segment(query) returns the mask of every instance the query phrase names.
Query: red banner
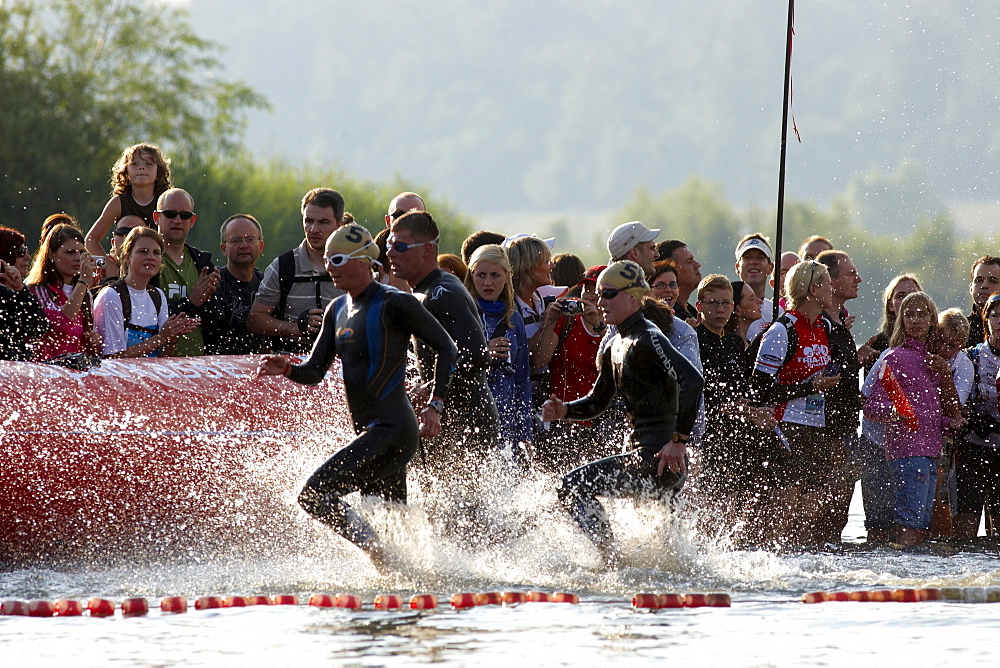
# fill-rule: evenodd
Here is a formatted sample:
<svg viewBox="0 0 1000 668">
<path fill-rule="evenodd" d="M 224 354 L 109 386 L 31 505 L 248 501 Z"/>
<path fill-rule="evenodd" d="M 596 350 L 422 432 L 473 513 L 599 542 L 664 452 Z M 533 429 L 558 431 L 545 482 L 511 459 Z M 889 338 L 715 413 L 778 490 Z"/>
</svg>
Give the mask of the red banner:
<svg viewBox="0 0 1000 668">
<path fill-rule="evenodd" d="M 301 386 L 281 377 L 250 380 L 259 357 L 219 357 L 111 360 L 88 372 L 22 362 L 0 362 L 0 480 L 0 564 L 105 554 L 139 538 L 153 549 L 187 549 L 239 524 L 289 508 L 289 502 L 308 473 L 353 436 L 336 366 L 321 386 Z"/>
</svg>

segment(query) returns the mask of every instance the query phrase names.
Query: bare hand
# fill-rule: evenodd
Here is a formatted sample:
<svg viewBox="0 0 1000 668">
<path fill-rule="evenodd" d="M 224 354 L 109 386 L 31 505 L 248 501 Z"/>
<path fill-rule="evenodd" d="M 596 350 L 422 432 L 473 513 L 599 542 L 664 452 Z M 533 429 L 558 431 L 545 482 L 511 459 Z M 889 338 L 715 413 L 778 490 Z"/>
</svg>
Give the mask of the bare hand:
<svg viewBox="0 0 1000 668">
<path fill-rule="evenodd" d="M 0 261 L 0 282 L 11 290 L 16 292 L 23 288 L 23 281 L 20 273 L 14 265 Z"/>
<path fill-rule="evenodd" d="M 825 376 L 821 375 L 812 377 L 812 385 L 815 392 L 823 391 L 836 387 L 841 377 L 840 373 L 834 376 Z"/>
<path fill-rule="evenodd" d="M 541 327 L 544 328 L 550 327 L 556 323 L 563 315 L 559 301 L 560 300 L 554 300 L 548 304 L 543 313 Z"/>
<path fill-rule="evenodd" d="M 94 256 L 85 252 L 81 254 L 81 261 L 79 278 L 81 282 L 88 286 L 92 285 L 97 275 L 98 267 Z"/>
<path fill-rule="evenodd" d="M 308 324 L 307 328 L 310 333 L 314 333 L 320 330 L 322 324 L 323 310 L 321 309 L 315 308 L 309 310 Z"/>
<path fill-rule="evenodd" d="M 266 355 L 261 358 L 259 365 L 252 378 L 255 379 L 265 376 L 277 376 L 284 375 L 291 365 L 289 359 L 282 355 Z"/>
<path fill-rule="evenodd" d="M 498 360 L 505 360 L 509 357 L 510 351 L 510 340 L 505 337 L 498 337 L 488 341 L 487 346 L 491 359 Z"/>
<path fill-rule="evenodd" d="M 545 422 L 550 422 L 562 419 L 566 416 L 567 412 L 566 404 L 554 394 L 550 394 L 550 398 L 543 403 L 542 410 L 542 420 Z"/>
<path fill-rule="evenodd" d="M 440 432 L 441 427 L 440 416 L 436 410 L 430 406 L 425 406 L 418 416 L 418 421 L 420 425 L 420 436 L 429 438 L 436 437 Z"/>
<path fill-rule="evenodd" d="M 863 366 L 866 366 L 874 361 L 878 357 L 879 353 L 868 343 L 866 343 L 857 349 L 859 363 Z"/>
<path fill-rule="evenodd" d="M 688 318 L 684 321 L 693 328 L 696 328 L 700 324 L 701 320 L 701 313 L 696 317 Z"/>
<path fill-rule="evenodd" d="M 199 278 L 191 292 L 189 299 L 196 307 L 200 307 L 213 296 L 216 291 L 221 280 L 221 272 L 216 268 L 204 267 L 201 271 Z"/>
<path fill-rule="evenodd" d="M 843 321 L 844 326 L 850 331 L 856 319 L 856 315 L 848 315 Z"/>
<path fill-rule="evenodd" d="M 180 313 L 168 318 L 161 331 L 165 338 L 170 342 L 174 342 L 181 336 L 188 334 L 198 327 L 200 323 L 200 318 L 188 317 L 185 313 Z"/>
<path fill-rule="evenodd" d="M 774 416 L 772 411 L 766 408 L 748 407 L 748 418 L 750 422 L 763 431 L 770 431 L 777 425 L 777 421 Z"/>
<path fill-rule="evenodd" d="M 657 469 L 657 475 L 661 476 L 666 468 L 676 474 L 687 473 L 686 458 L 686 443 L 672 441 L 662 447 L 660 451 L 654 455 L 659 461 Z"/>
</svg>

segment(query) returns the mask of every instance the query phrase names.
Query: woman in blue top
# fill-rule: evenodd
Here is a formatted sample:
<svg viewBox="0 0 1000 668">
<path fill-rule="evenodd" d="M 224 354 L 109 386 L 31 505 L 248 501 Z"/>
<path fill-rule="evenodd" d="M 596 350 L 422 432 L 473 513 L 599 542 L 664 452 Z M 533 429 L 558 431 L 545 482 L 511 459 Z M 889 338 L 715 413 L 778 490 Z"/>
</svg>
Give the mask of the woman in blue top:
<svg viewBox="0 0 1000 668">
<path fill-rule="evenodd" d="M 522 317 L 516 310 L 510 262 L 505 251 L 498 245 L 486 245 L 477 249 L 470 259 L 465 285 L 475 298 L 483 325 L 491 362 L 488 383 L 500 414 L 501 438 L 511 450 L 515 460 L 524 465 L 528 464 L 532 433 L 531 394 L 528 342 Z"/>
</svg>

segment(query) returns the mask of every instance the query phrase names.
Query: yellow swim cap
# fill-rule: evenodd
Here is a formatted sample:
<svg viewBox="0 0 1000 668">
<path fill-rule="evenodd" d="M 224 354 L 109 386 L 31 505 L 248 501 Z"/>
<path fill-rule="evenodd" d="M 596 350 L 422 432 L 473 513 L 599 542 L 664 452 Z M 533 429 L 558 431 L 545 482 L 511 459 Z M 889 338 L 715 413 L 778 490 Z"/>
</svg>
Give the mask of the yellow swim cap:
<svg viewBox="0 0 1000 668">
<path fill-rule="evenodd" d="M 626 260 L 615 262 L 602 271 L 597 280 L 598 288 L 605 286 L 616 288 L 631 295 L 638 300 L 650 292 L 650 288 L 644 277 L 643 269 L 635 262 Z"/>
<path fill-rule="evenodd" d="M 335 255 L 344 255 L 352 259 L 359 259 L 371 262 L 376 261 L 380 254 L 378 246 L 375 244 L 369 231 L 361 225 L 354 223 L 349 223 L 338 228 L 328 239 L 326 245 L 327 255 L 331 257 Z"/>
</svg>

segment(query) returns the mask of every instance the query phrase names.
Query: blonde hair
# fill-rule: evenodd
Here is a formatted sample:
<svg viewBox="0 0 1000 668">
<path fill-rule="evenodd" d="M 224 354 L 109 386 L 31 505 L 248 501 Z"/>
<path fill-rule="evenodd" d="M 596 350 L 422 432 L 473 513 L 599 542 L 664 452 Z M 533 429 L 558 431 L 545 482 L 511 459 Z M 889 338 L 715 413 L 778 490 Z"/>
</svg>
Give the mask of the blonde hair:
<svg viewBox="0 0 1000 668">
<path fill-rule="evenodd" d="M 906 338 L 905 326 L 902 313 L 907 306 L 914 305 L 923 306 L 930 314 L 931 322 L 926 341 L 928 350 L 934 351 L 938 349 L 940 335 L 938 321 L 938 310 L 931 297 L 923 292 L 915 292 L 908 295 L 901 303 L 893 328 L 889 343 L 890 347 L 897 347 L 903 344 Z"/>
<path fill-rule="evenodd" d="M 703 278 L 699 284 L 697 290 L 697 298 L 700 302 L 703 298 L 703 293 L 707 290 L 727 290 L 732 294 L 734 291 L 732 284 L 726 276 L 719 274 L 712 274 Z M 735 294 L 733 298 L 735 301 Z"/>
<path fill-rule="evenodd" d="M 798 309 L 808 297 L 811 286 L 816 284 L 817 278 L 822 279 L 824 274 L 828 275 L 829 271 L 825 265 L 814 260 L 808 260 L 795 264 L 788 272 L 785 279 L 785 292 L 789 310 Z"/>
<path fill-rule="evenodd" d="M 880 326 L 880 332 L 887 337 L 891 336 L 895 321 L 898 314 L 893 313 L 890 309 L 893 295 L 901 283 L 908 281 L 914 283 L 918 291 L 923 290 L 916 276 L 906 274 L 896 276 L 887 286 L 883 292 L 882 296 L 883 306 L 883 317 Z"/>
<path fill-rule="evenodd" d="M 514 241 L 507 250 L 515 293 L 520 293 L 525 286 L 532 271 L 544 261 L 551 259 L 551 252 L 547 244 L 538 237 L 521 237 Z"/>
<path fill-rule="evenodd" d="M 966 342 L 969 336 L 970 324 L 967 318 L 959 308 L 950 308 L 940 313 L 938 323 L 941 333 L 943 337 L 956 338 Z"/>
<path fill-rule="evenodd" d="M 502 267 L 507 273 L 507 278 L 498 300 L 504 303 L 506 307 L 503 316 L 507 326 L 511 326 L 511 317 L 514 311 L 515 304 L 511 264 L 507 254 L 500 245 L 489 244 L 477 248 L 469 260 L 468 271 L 465 280 L 465 284 L 470 293 L 474 296 L 478 296 L 474 281 L 474 275 L 477 265 L 481 262 L 485 261 L 494 263 Z M 486 336 L 490 336 L 487 331 Z"/>
</svg>

